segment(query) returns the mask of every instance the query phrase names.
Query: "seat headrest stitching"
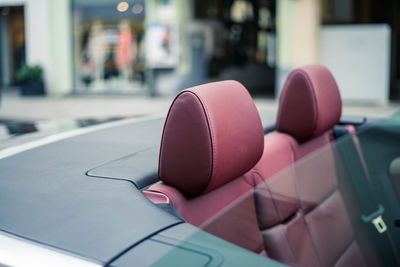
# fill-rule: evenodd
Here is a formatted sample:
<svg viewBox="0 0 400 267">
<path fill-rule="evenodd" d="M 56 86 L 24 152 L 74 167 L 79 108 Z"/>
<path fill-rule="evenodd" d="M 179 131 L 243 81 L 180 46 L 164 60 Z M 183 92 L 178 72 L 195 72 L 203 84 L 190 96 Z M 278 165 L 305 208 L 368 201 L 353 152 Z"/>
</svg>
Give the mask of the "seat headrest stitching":
<svg viewBox="0 0 400 267">
<path fill-rule="evenodd" d="M 204 102 L 201 97 L 194 92 L 189 90 L 185 90 L 184 92 L 190 93 L 194 95 L 199 101 L 203 109 L 204 114 L 206 118 L 207 123 L 210 136 L 211 147 L 212 153 L 211 152 L 212 157 L 211 162 L 211 168 L 210 175 L 208 179 L 208 181 L 205 186 L 200 192 L 204 192 L 206 190 L 210 183 L 213 176 L 215 163 L 216 155 L 215 143 L 214 138 L 214 132 L 212 123 L 210 119 L 209 112 L 207 106 Z"/>
<path fill-rule="evenodd" d="M 166 128 L 167 123 L 169 119 L 171 111 L 177 100 L 183 92 L 182 90 L 176 97 L 175 97 L 172 103 L 169 108 L 167 116 L 163 126 L 162 136 L 161 141 L 159 152 L 158 172 L 158 177 L 160 178 L 160 169 L 162 159 L 161 155 L 162 151 L 162 147 L 164 142 L 164 136 Z"/>
<path fill-rule="evenodd" d="M 319 111 L 319 105 L 318 100 L 316 96 L 316 89 L 312 81 L 312 80 L 307 72 L 303 70 L 300 70 L 300 75 L 301 73 L 304 77 L 309 86 L 309 87 L 307 88 L 311 90 L 311 94 L 313 99 L 313 103 L 315 103 L 315 105 L 313 105 L 314 113 L 313 128 L 314 128 L 310 137 L 308 138 L 311 138 L 315 133 L 318 127 Z"/>
</svg>

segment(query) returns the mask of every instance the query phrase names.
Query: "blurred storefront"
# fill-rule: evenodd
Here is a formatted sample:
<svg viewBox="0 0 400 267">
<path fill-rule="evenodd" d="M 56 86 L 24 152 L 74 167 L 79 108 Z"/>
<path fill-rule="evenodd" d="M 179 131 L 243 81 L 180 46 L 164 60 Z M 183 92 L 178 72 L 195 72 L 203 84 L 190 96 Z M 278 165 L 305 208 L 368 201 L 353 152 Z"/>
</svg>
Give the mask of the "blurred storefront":
<svg viewBox="0 0 400 267">
<path fill-rule="evenodd" d="M 10 6 L 8 7 L 0 7 L 0 56 L 1 60 L 0 75 L 0 84 L 7 86 L 13 86 L 16 84 L 15 75 L 18 69 L 24 65 L 26 60 L 25 53 L 25 41 L 24 10 L 23 6 Z"/>
<path fill-rule="evenodd" d="M 400 2 L 396 0 L 303 0 L 296 1 L 288 0 L 277 0 L 277 29 L 278 37 L 277 44 L 278 48 L 276 90 L 278 96 L 285 79 L 291 69 L 305 64 L 320 63 L 330 68 L 338 83 L 344 101 L 368 103 L 386 103 L 390 100 L 400 100 L 400 52 L 399 48 L 400 24 Z"/>
<path fill-rule="evenodd" d="M 208 45 L 209 57 L 206 68 L 207 77 L 213 80 L 232 79 L 240 81 L 247 87 L 252 94 L 258 94 L 274 96 L 274 88 L 276 61 L 276 0 L 256 0 L 252 1 L 240 0 L 229 1 L 194 0 L 194 20 L 208 30 L 205 35 L 207 44 L 212 40 L 212 45 Z"/>
<path fill-rule="evenodd" d="M 259 0 L 249 1 L 243 0 L 217 1 L 200 0 L 184 1 L 153 1 L 153 7 L 147 21 L 151 22 L 147 30 L 165 28 L 169 32 L 171 44 L 171 63 L 168 67 L 162 64 L 152 64 L 151 55 L 157 49 L 151 48 L 153 42 L 150 31 L 147 35 L 147 57 L 150 76 L 149 83 L 153 94 L 168 94 L 175 93 L 185 88 L 208 82 L 229 79 L 234 79 L 243 83 L 252 94 L 274 95 L 274 87 L 276 59 L 275 0 Z"/>
<path fill-rule="evenodd" d="M 1 0 L 0 6 L 0 87 L 16 86 L 15 74 L 23 64 L 39 65 L 43 68 L 47 94 L 51 95 L 112 93 L 122 94 L 172 95 L 185 88 L 207 82 L 225 79 L 235 79 L 243 83 L 251 93 L 278 97 L 285 78 L 292 69 L 305 64 L 322 63 L 330 67 L 337 78 L 345 99 L 385 102 L 391 99 L 400 99 L 400 2 L 394 0 L 237 0 L 16 0 Z"/>
<path fill-rule="evenodd" d="M 1 56 L 0 81 L 3 87 L 16 84 L 15 73 L 24 64 L 39 65 L 43 68 L 47 94 L 54 95 L 62 95 L 74 93 L 134 93 L 157 95 L 171 95 L 187 87 L 210 81 L 225 79 L 236 79 L 245 84 L 251 91 L 272 94 L 274 90 L 275 46 L 275 0 L 259 0 L 255 1 L 237 0 L 226 1 L 136 0 L 123 1 L 115 0 L 5 0 L 0 2 Z"/>
<path fill-rule="evenodd" d="M 55 95 L 64 95 L 73 91 L 72 59 L 71 8 L 69 0 L 59 0 L 55 1 L 45 0 L 2 0 L 0 3 L 0 26 L 1 30 L 0 35 L 1 50 L 0 65 L 0 82 L 1 88 L 13 88 L 10 90 L 19 90 L 14 86 L 18 85 L 16 79 L 16 75 L 19 69 L 25 64 L 32 66 L 39 66 L 43 71 L 43 79 L 45 83 L 48 94 Z"/>
<path fill-rule="evenodd" d="M 116 1 L 106 1 L 72 0 L 73 31 L 74 33 L 74 81 L 76 92 L 102 93 L 103 92 L 137 92 L 143 90 L 145 65 L 143 52 L 144 44 L 145 20 L 145 10 L 146 6 L 144 1 L 131 1 L 132 3 Z"/>
</svg>

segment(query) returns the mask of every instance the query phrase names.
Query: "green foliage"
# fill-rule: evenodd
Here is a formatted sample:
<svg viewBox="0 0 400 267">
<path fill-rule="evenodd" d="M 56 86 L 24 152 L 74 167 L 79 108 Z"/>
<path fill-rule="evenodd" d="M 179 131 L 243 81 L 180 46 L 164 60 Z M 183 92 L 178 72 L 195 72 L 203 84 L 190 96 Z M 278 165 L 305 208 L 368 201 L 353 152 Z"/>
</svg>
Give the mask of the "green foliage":
<svg viewBox="0 0 400 267">
<path fill-rule="evenodd" d="M 38 65 L 28 66 L 30 65 L 25 65 L 18 69 L 18 70 L 16 74 L 16 79 L 18 83 L 22 83 L 32 81 L 42 80 L 43 71 L 42 67 Z"/>
</svg>

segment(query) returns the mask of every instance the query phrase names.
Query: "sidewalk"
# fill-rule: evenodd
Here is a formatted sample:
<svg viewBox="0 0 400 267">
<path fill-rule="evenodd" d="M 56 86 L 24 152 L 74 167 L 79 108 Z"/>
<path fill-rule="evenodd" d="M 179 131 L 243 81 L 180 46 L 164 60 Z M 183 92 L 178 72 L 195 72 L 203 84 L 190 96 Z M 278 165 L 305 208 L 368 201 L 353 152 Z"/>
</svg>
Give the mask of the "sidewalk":
<svg viewBox="0 0 400 267">
<path fill-rule="evenodd" d="M 3 94 L 0 109 L 0 119 L 37 121 L 44 120 L 81 119 L 120 117 L 124 117 L 137 116 L 160 113 L 166 113 L 174 97 L 152 98 L 145 96 L 123 95 L 92 95 L 70 96 L 60 98 L 48 97 L 22 97 L 16 94 L 11 93 Z M 381 105 L 359 104 L 351 104 L 343 103 L 343 115 L 348 116 L 361 116 L 377 118 L 383 118 L 391 115 L 398 110 L 400 110 L 400 103 L 385 104 Z M 273 123 L 277 110 L 277 100 L 271 99 L 256 97 L 255 102 L 260 112 L 263 121 Z"/>
<path fill-rule="evenodd" d="M 3 94 L 0 110 L 0 119 L 27 120 L 51 120 L 74 119 L 101 118 L 125 116 L 134 116 L 164 112 L 168 111 L 169 106 L 173 98 L 151 98 L 144 96 L 122 95 L 95 95 L 69 96 L 60 98 L 50 97 L 24 97 L 14 94 Z"/>
<path fill-rule="evenodd" d="M 2 95 L 2 100 L 0 108 L 0 149 L 37 139 L 42 137 L 76 128 L 112 120 L 128 118 L 161 113 L 166 115 L 173 98 L 152 98 L 145 96 L 123 95 L 91 95 L 69 96 L 61 98 L 47 97 L 22 97 L 14 93 L 7 93 Z M 375 105 L 347 104 L 343 104 L 343 116 L 377 118 L 385 118 L 400 110 L 400 104 Z M 260 114 L 264 126 L 271 125 L 275 122 L 278 105 L 276 100 L 257 97 L 255 102 Z M 33 133 L 16 136 L 10 134 L 9 129 L 6 124 L 10 121 L 25 121 L 33 124 L 37 131 Z"/>
<path fill-rule="evenodd" d="M 47 97 L 22 97 L 14 93 L 3 94 L 0 109 L 0 150 L 9 147 L 14 146 L 36 140 L 50 135 L 100 123 L 115 120 L 142 116 L 160 113 L 166 114 L 173 98 L 158 98 L 154 99 L 143 96 L 108 95 L 94 96 L 90 95 L 78 96 L 70 96 L 61 98 Z M 30 132 L 25 134 L 18 134 L 18 132 Z"/>
</svg>

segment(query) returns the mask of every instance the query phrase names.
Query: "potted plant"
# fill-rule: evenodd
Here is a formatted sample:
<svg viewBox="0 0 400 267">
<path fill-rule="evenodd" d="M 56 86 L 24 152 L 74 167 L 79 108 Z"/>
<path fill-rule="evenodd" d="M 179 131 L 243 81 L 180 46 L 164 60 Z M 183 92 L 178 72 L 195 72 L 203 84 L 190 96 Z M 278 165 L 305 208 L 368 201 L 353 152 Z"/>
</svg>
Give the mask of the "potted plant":
<svg viewBox="0 0 400 267">
<path fill-rule="evenodd" d="M 16 75 L 16 79 L 19 84 L 20 84 L 21 88 L 21 94 L 24 95 L 44 95 L 45 91 L 43 79 L 43 71 L 42 67 L 38 65 L 34 65 L 30 66 L 28 65 L 24 65 L 17 71 Z"/>
</svg>

